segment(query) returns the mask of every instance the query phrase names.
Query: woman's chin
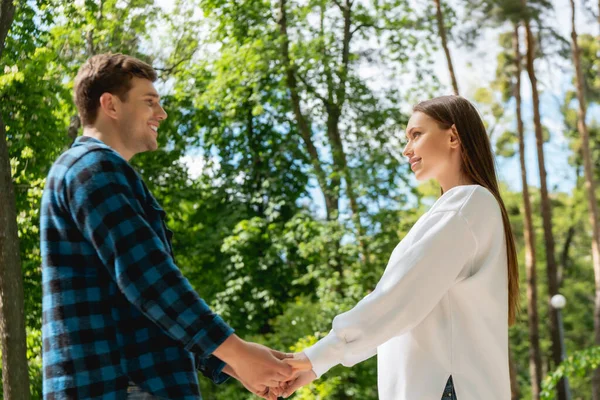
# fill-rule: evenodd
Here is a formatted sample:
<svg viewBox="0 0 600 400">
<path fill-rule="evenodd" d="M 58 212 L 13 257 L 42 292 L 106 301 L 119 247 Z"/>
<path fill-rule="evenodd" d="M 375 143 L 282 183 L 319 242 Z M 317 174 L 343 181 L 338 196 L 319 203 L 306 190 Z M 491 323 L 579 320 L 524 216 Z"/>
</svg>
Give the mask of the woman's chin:
<svg viewBox="0 0 600 400">
<path fill-rule="evenodd" d="M 423 181 L 427 180 L 429 178 L 426 178 L 422 173 L 421 175 L 420 171 L 416 171 L 415 174 L 415 176 L 416 180 L 420 182 Z"/>
</svg>

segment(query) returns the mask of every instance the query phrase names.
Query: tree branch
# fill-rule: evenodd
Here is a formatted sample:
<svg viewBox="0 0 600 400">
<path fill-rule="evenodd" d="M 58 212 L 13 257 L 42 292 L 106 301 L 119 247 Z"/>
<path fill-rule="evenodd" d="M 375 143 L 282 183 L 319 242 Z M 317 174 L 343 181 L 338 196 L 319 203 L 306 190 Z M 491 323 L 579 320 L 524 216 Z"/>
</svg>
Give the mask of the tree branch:
<svg viewBox="0 0 600 400">
<path fill-rule="evenodd" d="M 308 83 L 304 77 L 300 74 L 296 74 L 302 83 L 304 84 L 308 91 L 322 101 L 325 107 L 329 107 L 330 105 L 329 100 L 324 97 L 318 93 L 314 87 Z"/>
<path fill-rule="evenodd" d="M 340 81 L 336 93 L 336 106 L 341 109 L 345 101 L 346 91 L 345 89 L 347 80 L 350 55 L 350 46 L 351 36 L 350 31 L 351 23 L 351 3 L 347 0 L 346 7 L 343 8 L 344 26 L 344 30 L 342 48 L 342 63 L 340 71 L 338 75 Z"/>
<path fill-rule="evenodd" d="M 153 66 L 154 70 L 162 72 L 168 75 L 169 74 L 173 73 L 176 69 L 178 67 L 183 63 L 187 61 L 190 61 L 195 53 L 196 53 L 196 49 L 194 49 L 194 51 L 186 57 L 185 57 L 178 61 L 174 64 L 169 67 L 162 68 L 154 67 Z"/>
</svg>

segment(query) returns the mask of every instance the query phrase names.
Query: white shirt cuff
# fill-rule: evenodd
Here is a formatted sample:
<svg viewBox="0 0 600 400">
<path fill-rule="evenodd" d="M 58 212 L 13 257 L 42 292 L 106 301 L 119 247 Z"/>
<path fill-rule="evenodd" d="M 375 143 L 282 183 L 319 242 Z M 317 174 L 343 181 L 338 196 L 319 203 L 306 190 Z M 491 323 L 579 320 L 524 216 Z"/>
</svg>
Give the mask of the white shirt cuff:
<svg viewBox="0 0 600 400">
<path fill-rule="evenodd" d="M 311 362 L 316 376 L 319 378 L 330 369 L 343 361 L 343 358 L 345 343 L 342 339 L 338 338 L 332 330 L 328 335 L 312 346 L 304 350 L 305 354 Z"/>
</svg>

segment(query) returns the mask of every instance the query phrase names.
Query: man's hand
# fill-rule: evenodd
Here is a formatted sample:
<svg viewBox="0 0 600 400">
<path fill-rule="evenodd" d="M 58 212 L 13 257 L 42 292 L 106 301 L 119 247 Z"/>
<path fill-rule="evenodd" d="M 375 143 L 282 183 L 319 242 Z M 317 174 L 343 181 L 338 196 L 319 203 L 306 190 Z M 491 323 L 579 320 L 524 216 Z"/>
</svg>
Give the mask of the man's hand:
<svg viewBox="0 0 600 400">
<path fill-rule="evenodd" d="M 237 380 L 250 392 L 266 400 L 276 400 L 278 396 L 282 395 L 284 383 L 281 384 L 279 388 L 266 388 L 264 391 L 258 388 L 251 384 L 240 379 L 231 366 L 227 365 L 223 368 L 223 372 L 229 375 Z"/>
<path fill-rule="evenodd" d="M 279 392 L 280 383 L 285 382 L 293 378 L 293 368 L 281 360 L 289 356 L 287 354 L 272 350 L 264 346 L 258 344 L 247 342 L 242 340 L 234 334 L 227 339 L 212 353 L 231 367 L 236 378 L 247 388 L 253 393 L 270 400 L 274 397 L 267 397 L 271 392 L 268 388 L 273 388 L 271 396 L 276 396 Z"/>
</svg>

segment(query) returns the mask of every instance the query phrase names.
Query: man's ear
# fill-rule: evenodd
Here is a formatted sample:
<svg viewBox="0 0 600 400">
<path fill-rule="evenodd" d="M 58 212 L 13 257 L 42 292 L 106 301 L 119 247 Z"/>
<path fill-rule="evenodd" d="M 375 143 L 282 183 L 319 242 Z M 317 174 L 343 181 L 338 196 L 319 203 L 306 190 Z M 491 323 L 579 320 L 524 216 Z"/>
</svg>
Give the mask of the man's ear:
<svg viewBox="0 0 600 400">
<path fill-rule="evenodd" d="M 114 95 L 110 93 L 106 92 L 101 95 L 100 100 L 100 108 L 99 112 L 103 113 L 112 119 L 116 119 L 118 115 L 118 109 L 120 106 L 120 100 Z"/>
<path fill-rule="evenodd" d="M 450 129 L 450 147 L 454 149 L 459 148 L 460 148 L 460 138 L 457 130 L 455 125 L 453 124 Z"/>
</svg>

